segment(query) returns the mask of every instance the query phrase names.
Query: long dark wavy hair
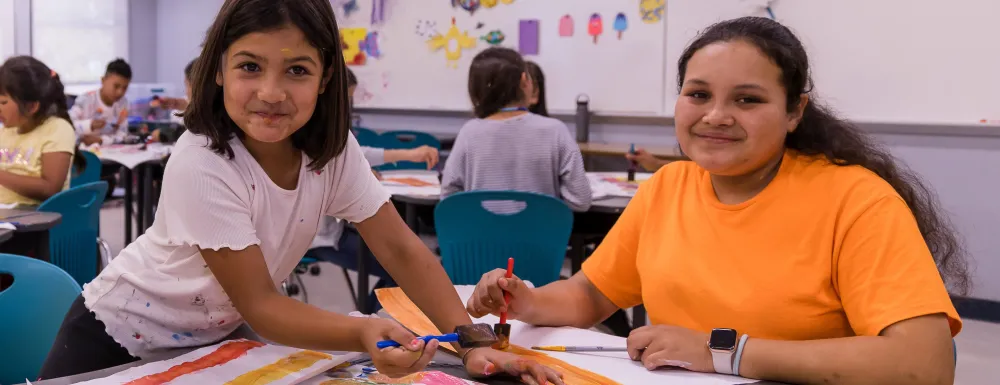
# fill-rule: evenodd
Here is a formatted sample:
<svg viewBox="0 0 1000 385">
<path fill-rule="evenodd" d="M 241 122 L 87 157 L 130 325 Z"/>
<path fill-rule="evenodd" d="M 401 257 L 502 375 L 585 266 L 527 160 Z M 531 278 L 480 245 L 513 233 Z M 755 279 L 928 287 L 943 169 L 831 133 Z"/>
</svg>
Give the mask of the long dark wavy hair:
<svg viewBox="0 0 1000 385">
<path fill-rule="evenodd" d="M 931 252 L 941 275 L 953 293 L 966 294 L 970 286 L 964 246 L 954 227 L 942 209 L 933 191 L 912 171 L 895 160 L 889 151 L 854 125 L 834 115 L 831 110 L 817 102 L 813 94 L 796 129 L 785 138 L 785 146 L 806 155 L 822 155 L 838 166 L 859 165 L 875 173 L 889 183 L 908 205 L 918 224 L 919 230 Z M 799 39 L 786 27 L 770 19 L 758 17 L 744 17 L 714 24 L 702 33 L 683 53 L 678 62 L 678 85 L 683 84 L 688 62 L 697 50 L 713 43 L 740 40 L 753 44 L 781 69 L 783 86 L 786 91 L 787 112 L 794 112 L 799 103 L 801 94 L 811 94 L 812 85 L 807 54 Z"/>
</svg>

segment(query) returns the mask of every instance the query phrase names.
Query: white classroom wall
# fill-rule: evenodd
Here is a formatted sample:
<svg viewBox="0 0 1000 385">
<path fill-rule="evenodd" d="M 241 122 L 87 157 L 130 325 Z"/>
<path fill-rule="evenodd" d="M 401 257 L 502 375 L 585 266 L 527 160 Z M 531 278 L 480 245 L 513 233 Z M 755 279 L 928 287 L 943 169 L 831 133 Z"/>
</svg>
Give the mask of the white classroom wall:
<svg viewBox="0 0 1000 385">
<path fill-rule="evenodd" d="M 1000 198 L 1000 142 L 1000 135 L 934 135 L 898 133 L 898 127 L 889 134 L 883 125 L 866 125 L 862 127 L 877 133 L 877 137 L 889 146 L 892 152 L 923 177 L 938 193 L 944 206 L 964 236 L 972 259 L 974 288 L 972 297 L 1000 301 L 1000 280 L 994 279 L 1000 272 Z M 156 24 L 155 49 L 139 49 L 137 44 L 129 44 L 134 55 L 145 55 L 143 63 L 156 62 L 156 81 L 183 84 L 183 68 L 199 52 L 204 33 L 222 4 L 222 0 L 132 0 L 136 2 L 156 1 L 156 7 L 143 7 L 143 12 L 131 12 L 133 24 L 140 23 Z M 643 144 L 675 144 L 671 127 L 644 125 L 596 124 L 591 126 L 591 140 Z M 412 129 L 436 133 L 456 133 L 465 120 L 449 117 L 363 114 L 364 125 L 377 130 Z M 949 132 L 950 126 L 922 127 L 922 132 Z"/>
</svg>

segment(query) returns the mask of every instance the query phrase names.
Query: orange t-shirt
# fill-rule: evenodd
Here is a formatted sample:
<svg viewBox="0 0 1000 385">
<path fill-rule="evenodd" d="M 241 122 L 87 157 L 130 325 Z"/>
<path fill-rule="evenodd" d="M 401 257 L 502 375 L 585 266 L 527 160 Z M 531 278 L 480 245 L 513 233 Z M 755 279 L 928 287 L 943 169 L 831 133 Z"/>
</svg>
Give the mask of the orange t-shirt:
<svg viewBox="0 0 1000 385">
<path fill-rule="evenodd" d="M 606 296 L 621 309 L 644 304 L 653 323 L 675 325 L 703 332 L 716 328 L 731 328 L 754 337 L 781 340 L 808 340 L 862 335 L 874 336 L 893 323 L 923 315 L 946 313 L 954 336 L 961 330 L 961 322 L 909 207 L 886 181 L 860 166 L 835 166 L 822 157 L 810 157 L 787 151 L 776 177 L 760 194 L 742 204 L 726 205 L 718 201 L 707 172 L 692 162 L 676 162 L 662 168 L 642 186 L 599 248 L 583 265 L 583 273 Z"/>
</svg>

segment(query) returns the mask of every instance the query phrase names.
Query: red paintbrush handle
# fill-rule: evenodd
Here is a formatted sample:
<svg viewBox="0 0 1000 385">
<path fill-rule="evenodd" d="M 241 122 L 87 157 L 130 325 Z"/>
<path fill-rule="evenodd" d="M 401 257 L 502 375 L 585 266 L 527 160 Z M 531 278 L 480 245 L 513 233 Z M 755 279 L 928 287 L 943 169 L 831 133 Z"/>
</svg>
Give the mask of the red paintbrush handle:
<svg viewBox="0 0 1000 385">
<path fill-rule="evenodd" d="M 508 260 L 507 268 L 505 278 L 509 279 L 513 277 L 514 258 L 510 257 Z M 504 290 L 504 295 L 505 307 L 509 306 L 510 300 L 510 293 Z M 501 312 L 500 319 L 500 324 L 505 324 L 507 320 L 507 312 Z"/>
</svg>

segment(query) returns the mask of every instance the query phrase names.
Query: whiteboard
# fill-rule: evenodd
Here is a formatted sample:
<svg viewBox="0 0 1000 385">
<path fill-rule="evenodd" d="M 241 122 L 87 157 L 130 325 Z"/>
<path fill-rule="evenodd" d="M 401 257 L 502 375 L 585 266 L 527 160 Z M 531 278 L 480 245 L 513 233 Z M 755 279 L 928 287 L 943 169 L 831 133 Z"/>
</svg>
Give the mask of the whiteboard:
<svg viewBox="0 0 1000 385">
<path fill-rule="evenodd" d="M 478 37 L 498 29 L 507 36 L 501 46 L 518 49 L 520 20 L 533 19 L 539 21 L 539 54 L 525 56 L 540 65 L 545 73 L 549 110 L 557 113 L 575 111 L 578 94 L 587 94 L 591 110 L 605 115 L 660 116 L 665 113 L 664 92 L 665 20 L 649 24 L 640 21 L 639 0 L 517 0 L 508 5 L 501 1 L 493 8 L 480 7 L 474 14 L 451 6 L 451 0 L 385 0 L 386 10 L 384 24 L 371 26 L 372 1 L 358 1 L 359 10 L 346 14 L 342 8 L 343 0 L 333 0 L 341 27 L 365 28 L 379 32 L 379 58 L 367 57 L 365 65 L 349 67 L 359 76 L 359 88 L 355 95 L 356 106 L 364 108 L 454 111 L 471 111 L 467 83 L 468 71 L 473 55 L 490 46 Z M 424 20 L 435 21 L 437 33 L 446 34 L 453 17 L 458 28 L 477 40 L 474 48 L 463 51 L 454 68 L 447 66 L 444 51 L 431 52 L 427 44 L 428 37 L 417 34 L 417 24 Z M 593 12 L 601 15 L 604 31 L 596 45 L 587 32 L 587 24 Z M 559 21 L 567 13 L 573 18 L 574 32 L 573 37 L 560 37 Z M 628 26 L 620 41 L 613 27 L 615 17 L 620 12 L 626 15 Z"/>
<path fill-rule="evenodd" d="M 794 31 L 803 42 L 810 57 L 816 93 L 821 100 L 850 120 L 871 123 L 966 125 L 977 124 L 984 119 L 995 122 L 1000 119 L 1000 28 L 1000 0 L 776 0 L 771 3 L 776 18 Z M 683 49 L 703 29 L 716 21 L 748 15 L 767 16 L 758 5 L 768 2 L 759 0 L 671 0 L 667 7 L 667 68 L 666 101 L 671 112 L 677 98 L 676 63 Z"/>
</svg>

